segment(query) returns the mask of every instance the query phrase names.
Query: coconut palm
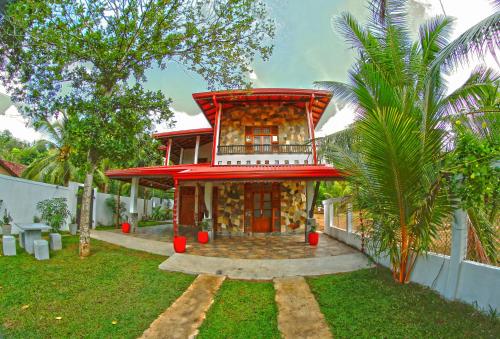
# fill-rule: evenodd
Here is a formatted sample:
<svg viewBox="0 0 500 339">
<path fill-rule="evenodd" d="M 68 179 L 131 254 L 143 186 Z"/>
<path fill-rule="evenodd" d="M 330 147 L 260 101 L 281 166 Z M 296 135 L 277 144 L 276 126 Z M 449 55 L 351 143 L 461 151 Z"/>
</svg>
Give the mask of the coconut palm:
<svg viewBox="0 0 500 339">
<path fill-rule="evenodd" d="M 444 118 L 454 113 L 457 105 L 468 100 L 496 80 L 487 68 L 478 69 L 476 77 L 465 86 L 447 96 L 445 82 L 439 69 L 459 60 L 467 60 L 454 52 L 467 45 L 467 51 L 482 52 L 470 47 L 485 40 L 478 32 L 499 31 L 498 24 L 491 21 L 482 22 L 486 27 L 475 26 L 453 42 L 448 39 L 453 19 L 443 16 L 438 16 L 421 25 L 417 39 L 413 42 L 407 30 L 407 2 L 399 0 L 379 0 L 370 2 L 372 15 L 365 29 L 350 13 L 343 13 L 336 21 L 337 27 L 358 55 L 355 63 L 349 74 L 349 83 L 343 83 L 326 81 L 318 82 L 318 86 L 330 89 L 338 100 L 355 106 L 356 112 L 352 143 L 341 142 L 330 147 L 328 158 L 349 176 L 360 195 L 373 223 L 368 233 L 375 254 L 387 254 L 391 262 L 394 279 L 402 283 L 408 281 L 416 259 L 420 253 L 427 251 L 444 219 L 450 212 L 454 204 L 445 185 L 450 174 L 443 170 L 446 148 L 450 141 L 448 121 Z M 498 40 L 498 34 L 491 39 Z M 448 46 L 455 46 L 452 51 Z"/>
<path fill-rule="evenodd" d="M 49 137 L 46 141 L 49 149 L 47 155 L 32 162 L 23 173 L 23 177 L 28 179 L 41 181 L 54 184 L 67 186 L 69 181 L 77 176 L 77 169 L 72 160 L 71 155 L 72 151 L 65 127 L 65 118 L 51 122 L 47 120 L 42 121 L 37 124 L 36 129 L 45 133 Z"/>
</svg>

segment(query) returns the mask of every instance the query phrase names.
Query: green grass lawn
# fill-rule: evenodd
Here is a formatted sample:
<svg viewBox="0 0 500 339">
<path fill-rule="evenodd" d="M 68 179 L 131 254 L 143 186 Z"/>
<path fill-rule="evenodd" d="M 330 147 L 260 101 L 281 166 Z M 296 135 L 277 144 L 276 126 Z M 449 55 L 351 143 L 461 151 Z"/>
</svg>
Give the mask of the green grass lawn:
<svg viewBox="0 0 500 339">
<path fill-rule="evenodd" d="M 280 338 L 280 334 L 277 327 L 277 307 L 274 301 L 275 291 L 272 283 L 268 282 L 252 282 L 244 281 L 226 280 L 221 287 L 216 296 L 214 303 L 208 312 L 207 317 L 200 329 L 199 338 Z"/>
<path fill-rule="evenodd" d="M 480 313 L 471 306 L 458 302 L 448 302 L 431 290 L 415 284 L 401 285 L 394 283 L 387 269 L 369 269 L 349 273 L 307 279 L 310 286 L 336 338 L 352 338 L 357 337 L 376 338 L 500 338 L 500 321 Z"/>
<path fill-rule="evenodd" d="M 51 253 L 51 259 L 47 261 L 36 261 L 33 257 L 18 249 L 17 257 L 0 257 L 0 338 L 68 338 L 72 337 L 99 338 L 136 338 L 175 300 L 183 293 L 193 280 L 195 276 L 159 271 L 157 266 L 166 258 L 159 256 L 122 248 L 92 239 L 92 256 L 82 260 L 78 258 L 78 237 L 63 236 L 64 247 L 62 251 Z"/>
<path fill-rule="evenodd" d="M 150 220 L 142 221 L 142 220 L 138 222 L 138 227 L 144 227 L 161 225 L 168 224 L 172 222 L 160 221 Z M 116 226 L 114 225 L 99 225 L 94 228 L 97 230 L 111 230 L 116 229 Z"/>
</svg>

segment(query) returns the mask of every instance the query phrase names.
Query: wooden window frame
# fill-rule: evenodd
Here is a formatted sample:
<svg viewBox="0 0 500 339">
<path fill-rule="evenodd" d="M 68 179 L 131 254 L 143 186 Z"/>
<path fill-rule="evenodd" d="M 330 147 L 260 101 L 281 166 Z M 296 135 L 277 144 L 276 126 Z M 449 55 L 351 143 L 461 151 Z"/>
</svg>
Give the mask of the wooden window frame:
<svg viewBox="0 0 500 339">
<path fill-rule="evenodd" d="M 278 126 L 270 125 L 263 126 L 245 126 L 245 139 L 246 153 L 255 153 L 255 136 L 260 136 L 262 137 L 269 136 L 271 141 L 271 149 L 269 153 L 275 153 L 279 152 L 279 131 Z M 255 129 L 269 129 L 269 133 L 255 133 Z"/>
</svg>

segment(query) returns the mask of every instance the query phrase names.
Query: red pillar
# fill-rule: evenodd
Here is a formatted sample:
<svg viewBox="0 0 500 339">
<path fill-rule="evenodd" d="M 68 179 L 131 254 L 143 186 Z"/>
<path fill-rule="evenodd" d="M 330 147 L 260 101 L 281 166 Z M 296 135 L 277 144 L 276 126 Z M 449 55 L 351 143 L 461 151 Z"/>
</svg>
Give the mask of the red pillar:
<svg viewBox="0 0 500 339">
<path fill-rule="evenodd" d="M 173 212 L 173 227 L 174 237 L 178 236 L 178 230 L 177 213 L 177 209 L 178 201 L 177 203 L 178 197 L 178 181 L 176 180 L 174 180 L 174 193 Z"/>
</svg>

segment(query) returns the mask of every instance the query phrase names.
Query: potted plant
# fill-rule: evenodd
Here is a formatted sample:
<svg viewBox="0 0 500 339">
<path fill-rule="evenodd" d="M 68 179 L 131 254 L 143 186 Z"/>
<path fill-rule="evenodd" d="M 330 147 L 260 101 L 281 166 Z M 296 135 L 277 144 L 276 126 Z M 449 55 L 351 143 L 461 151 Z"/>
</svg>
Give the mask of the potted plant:
<svg viewBox="0 0 500 339">
<path fill-rule="evenodd" d="M 41 214 L 41 219 L 45 222 L 51 227 L 53 232 L 59 233 L 66 220 L 70 215 L 70 213 L 66 202 L 66 198 L 54 198 L 41 201 L 37 203 L 37 208 Z"/>
<path fill-rule="evenodd" d="M 197 238 L 199 243 L 204 244 L 208 242 L 209 240 L 209 235 L 208 231 L 209 225 L 207 221 L 205 220 L 203 220 L 200 225 L 202 230 L 198 232 Z"/>
<path fill-rule="evenodd" d="M 69 225 L 69 231 L 71 235 L 76 235 L 77 233 L 78 226 L 76 220 L 76 216 L 71 216 L 71 223 Z"/>
<path fill-rule="evenodd" d="M 121 224 L 122 233 L 130 233 L 131 226 L 129 222 L 126 221 Z"/>
<path fill-rule="evenodd" d="M 177 253 L 184 253 L 186 248 L 186 244 L 187 240 L 185 236 L 174 236 L 174 251 Z"/>
<path fill-rule="evenodd" d="M 12 220 L 12 218 L 8 212 L 6 208 L 4 211 L 4 214 L 2 220 L 2 235 L 10 235 L 11 233 L 12 227 L 10 223 Z"/>
<path fill-rule="evenodd" d="M 308 235 L 308 239 L 309 243 L 311 246 L 315 246 L 318 244 L 319 240 L 319 235 L 316 231 L 316 226 L 313 222 L 310 227 L 310 231 Z"/>
</svg>

